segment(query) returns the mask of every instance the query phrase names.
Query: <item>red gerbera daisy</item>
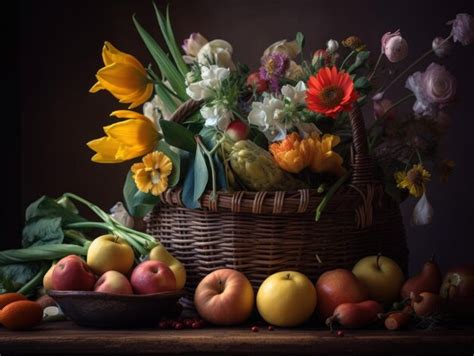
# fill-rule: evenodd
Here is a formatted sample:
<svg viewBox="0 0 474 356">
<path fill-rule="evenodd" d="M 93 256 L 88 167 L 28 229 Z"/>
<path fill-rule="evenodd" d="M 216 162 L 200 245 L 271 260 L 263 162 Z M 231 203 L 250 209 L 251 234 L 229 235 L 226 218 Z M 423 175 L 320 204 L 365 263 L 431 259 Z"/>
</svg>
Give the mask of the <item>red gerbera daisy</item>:
<svg viewBox="0 0 474 356">
<path fill-rule="evenodd" d="M 358 95 L 354 88 L 354 84 L 349 74 L 343 71 L 338 71 L 335 66 L 331 68 L 324 67 L 314 76 L 310 77 L 307 83 L 308 89 L 306 92 L 306 102 L 309 110 L 334 118 L 342 111 L 350 111 L 354 102 L 358 99 Z"/>
</svg>

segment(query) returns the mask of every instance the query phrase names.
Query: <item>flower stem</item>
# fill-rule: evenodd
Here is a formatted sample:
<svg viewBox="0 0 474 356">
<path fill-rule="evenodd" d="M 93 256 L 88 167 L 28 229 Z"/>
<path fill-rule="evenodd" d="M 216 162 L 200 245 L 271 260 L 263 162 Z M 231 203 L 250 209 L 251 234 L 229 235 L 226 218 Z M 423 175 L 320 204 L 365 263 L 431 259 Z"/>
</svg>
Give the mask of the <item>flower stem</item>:
<svg viewBox="0 0 474 356">
<path fill-rule="evenodd" d="M 380 64 L 384 54 L 381 52 L 373 69 L 373 70 L 368 77 L 368 81 L 372 81 L 371 80 L 375 74 L 377 69 Z"/>
<path fill-rule="evenodd" d="M 385 94 L 388 90 L 390 88 L 400 79 L 414 67 L 418 64 L 424 59 L 432 53 L 433 53 L 433 49 L 431 49 L 424 53 L 417 59 L 404 70 L 397 75 L 384 89 L 385 90 L 380 90 L 375 94 L 381 93 Z M 453 36 L 452 32 L 444 41 L 439 44 L 439 48 Z"/>
<path fill-rule="evenodd" d="M 332 197 L 339 188 L 350 176 L 352 172 L 352 170 L 348 170 L 346 174 L 338 179 L 334 184 L 328 191 L 324 197 L 321 201 L 316 210 L 315 221 L 319 221 L 321 215 L 326 206 Z"/>
<path fill-rule="evenodd" d="M 89 229 L 94 228 L 106 230 L 110 231 L 110 226 L 105 223 L 97 222 L 78 222 L 76 223 L 71 223 L 65 226 L 66 229 Z"/>
<path fill-rule="evenodd" d="M 356 53 L 358 52 L 354 50 L 352 50 L 346 57 L 340 66 L 340 69 L 343 69 L 345 65 L 352 56 Z"/>
<path fill-rule="evenodd" d="M 74 230 L 64 230 L 64 235 L 71 240 L 79 243 L 80 245 L 85 246 L 89 244 L 90 244 L 91 241 L 85 238 L 83 234 L 78 231 Z"/>
</svg>

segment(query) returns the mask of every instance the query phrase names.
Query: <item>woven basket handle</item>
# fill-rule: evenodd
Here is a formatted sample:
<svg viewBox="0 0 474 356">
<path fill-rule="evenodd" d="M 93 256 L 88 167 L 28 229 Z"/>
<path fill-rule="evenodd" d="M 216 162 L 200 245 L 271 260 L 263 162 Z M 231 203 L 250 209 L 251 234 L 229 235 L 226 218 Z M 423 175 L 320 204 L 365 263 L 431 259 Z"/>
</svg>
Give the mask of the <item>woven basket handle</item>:
<svg viewBox="0 0 474 356">
<path fill-rule="evenodd" d="M 364 122 L 360 108 L 356 106 L 350 113 L 349 115 L 352 128 L 354 153 L 352 160 L 353 172 L 351 182 L 354 185 L 362 186 L 374 182 L 373 171 L 374 167 L 373 162 L 369 154 L 366 131 Z M 197 101 L 190 99 L 185 102 L 174 112 L 170 118 L 170 121 L 181 123 L 189 116 L 195 112 L 202 105 L 203 101 Z"/>
</svg>

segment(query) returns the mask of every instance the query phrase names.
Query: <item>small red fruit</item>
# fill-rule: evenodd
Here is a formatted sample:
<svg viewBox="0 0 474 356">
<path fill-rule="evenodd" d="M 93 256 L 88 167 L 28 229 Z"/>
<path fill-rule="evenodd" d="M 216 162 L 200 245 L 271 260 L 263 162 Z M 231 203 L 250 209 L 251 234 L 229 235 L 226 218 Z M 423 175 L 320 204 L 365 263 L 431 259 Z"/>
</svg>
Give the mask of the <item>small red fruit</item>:
<svg viewBox="0 0 474 356">
<path fill-rule="evenodd" d="M 193 322 L 191 326 L 193 329 L 198 329 L 202 328 L 201 324 L 198 322 Z"/>
<path fill-rule="evenodd" d="M 252 332 L 258 332 L 259 330 L 260 329 L 256 326 L 253 326 L 251 329 Z"/>
<path fill-rule="evenodd" d="M 244 140 L 248 137 L 249 131 L 249 126 L 243 122 L 239 120 L 233 120 L 229 125 L 226 130 L 226 135 L 235 142 L 242 140 Z"/>
<path fill-rule="evenodd" d="M 274 327 L 270 325 L 268 327 L 268 331 L 273 331 L 274 329 Z"/>
<path fill-rule="evenodd" d="M 265 80 L 261 79 L 259 73 L 257 72 L 252 72 L 248 77 L 246 82 L 247 86 L 253 90 L 255 88 L 256 91 L 259 95 L 268 89 L 268 84 Z"/>
<path fill-rule="evenodd" d="M 185 325 L 183 323 L 179 322 L 177 322 L 174 327 L 176 331 L 177 330 L 181 330 L 184 329 Z"/>
<path fill-rule="evenodd" d="M 338 337 L 343 337 L 344 336 L 344 332 L 342 330 L 338 330 L 336 334 Z"/>
</svg>

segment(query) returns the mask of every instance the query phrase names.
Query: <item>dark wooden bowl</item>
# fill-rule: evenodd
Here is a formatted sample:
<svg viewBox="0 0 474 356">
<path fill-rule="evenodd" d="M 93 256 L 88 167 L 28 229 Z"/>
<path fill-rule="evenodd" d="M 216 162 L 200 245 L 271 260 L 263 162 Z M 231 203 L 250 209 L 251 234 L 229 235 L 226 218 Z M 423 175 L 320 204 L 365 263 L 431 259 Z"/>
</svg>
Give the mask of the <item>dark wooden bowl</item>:
<svg viewBox="0 0 474 356">
<path fill-rule="evenodd" d="M 65 291 L 51 290 L 47 292 L 59 305 L 66 316 L 77 324 L 81 326 L 101 328 L 115 328 L 150 327 L 157 326 L 162 317 L 169 317 L 173 318 L 180 315 L 182 308 L 178 301 L 185 293 L 182 291 L 164 292 L 160 293 L 143 295 L 123 295 L 104 293 L 89 291 Z"/>
</svg>

